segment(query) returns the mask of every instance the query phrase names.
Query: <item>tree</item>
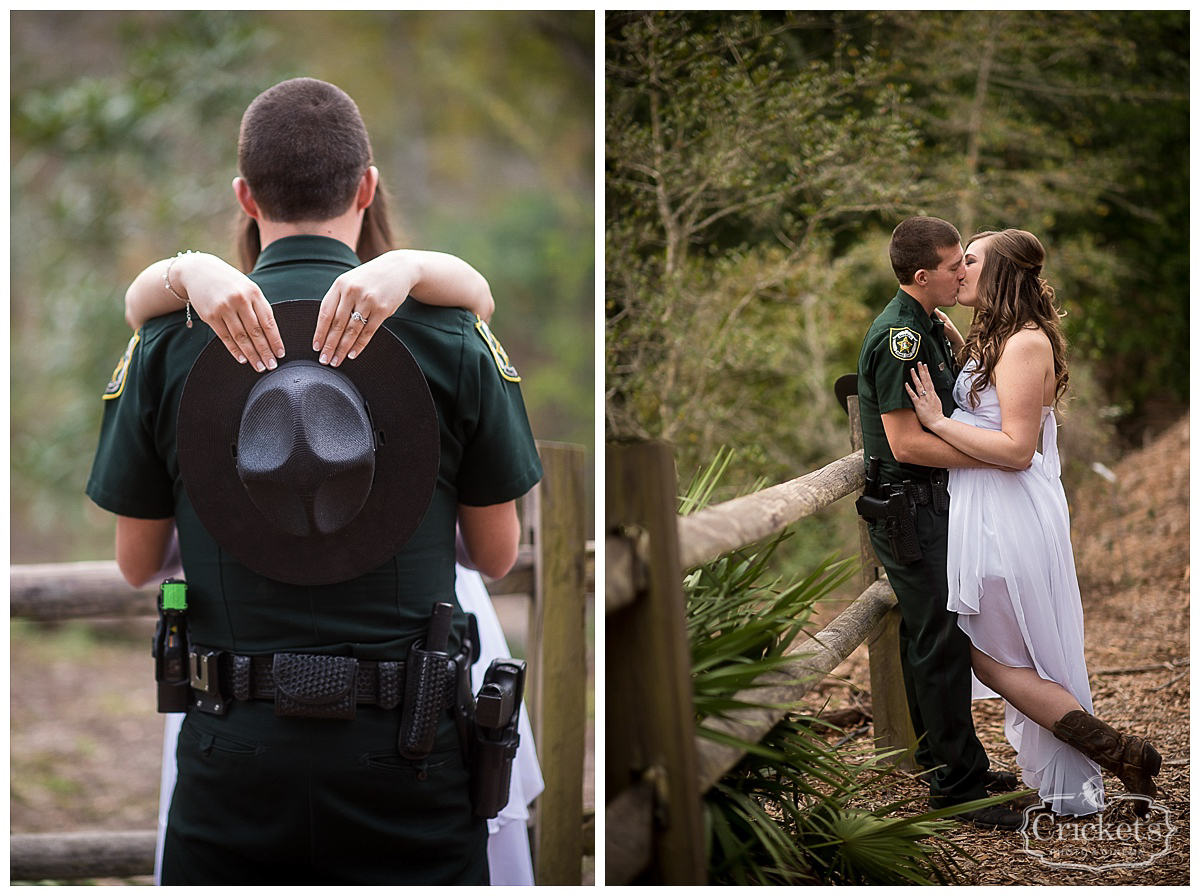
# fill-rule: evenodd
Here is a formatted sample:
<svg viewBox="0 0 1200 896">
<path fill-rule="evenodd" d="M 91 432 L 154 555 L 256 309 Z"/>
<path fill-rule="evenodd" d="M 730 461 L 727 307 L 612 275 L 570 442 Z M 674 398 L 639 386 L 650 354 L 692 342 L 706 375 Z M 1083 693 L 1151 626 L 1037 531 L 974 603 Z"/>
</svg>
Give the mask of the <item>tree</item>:
<svg viewBox="0 0 1200 896">
<path fill-rule="evenodd" d="M 757 460 L 777 469 L 793 469 L 800 461 L 829 452 L 829 431 L 814 439 L 809 422 L 828 420 L 832 397 L 827 363 L 830 347 L 827 304 L 834 271 L 829 262 L 839 230 L 858 216 L 895 207 L 908 194 L 914 138 L 902 90 L 888 86 L 870 51 L 858 52 L 850 65 L 835 65 L 804 52 L 800 35 L 820 22 L 807 14 L 738 14 L 713 16 L 660 12 L 610 15 L 606 51 L 606 420 L 610 437 L 655 437 L 677 443 L 683 466 L 713 454 L 721 443 L 743 445 L 748 432 L 763 451 Z"/>
<path fill-rule="evenodd" d="M 1188 393 L 1187 292 L 1187 13 L 897 12 L 862 13 L 630 13 L 609 15 L 607 38 L 606 209 L 606 417 L 609 437 L 661 438 L 675 443 L 681 467 L 694 466 L 723 445 L 738 446 L 749 477 L 786 475 L 845 448 L 844 419 L 829 395 L 836 375 L 853 370 L 861 334 L 895 287 L 886 259 L 886 237 L 898 221 L 914 213 L 949 218 L 967 238 L 975 229 L 1017 227 L 1035 232 L 1048 248 L 1047 274 L 1065 310 L 1077 380 L 1098 379 L 1103 403 L 1120 409 L 1127 437 L 1137 435 L 1145 418 L 1185 407 Z M 954 312 L 961 328 L 970 323 L 966 312 Z"/>
<path fill-rule="evenodd" d="M 37 542 L 39 556 L 94 557 L 111 552 L 111 534 L 90 541 L 77 522 L 98 428 L 101 391 L 130 335 L 122 313 L 122 290 L 146 262 L 183 246 L 211 246 L 211 233 L 224 233 L 231 218 L 227 181 L 212 176 L 212 171 L 234 171 L 234 149 L 228 135 L 236 133 L 240 112 L 255 94 L 264 34 L 236 16 L 211 14 L 95 14 L 85 43 L 118 48 L 119 66 L 92 61 L 86 74 L 73 70 L 70 58 L 42 68 L 29 57 L 82 26 L 76 15 L 61 20 L 41 13 L 13 14 L 22 39 L 14 39 L 12 132 L 12 387 L 10 407 L 14 554 Z"/>
<path fill-rule="evenodd" d="M 1187 407 L 1189 362 L 1187 340 L 1161 328 L 1159 320 L 1186 321 L 1188 308 L 1188 18 L 1185 12 L 980 11 L 971 13 L 897 12 L 852 17 L 844 22 L 852 40 L 868 46 L 888 35 L 895 78 L 909 86 L 924 149 L 921 161 L 927 209 L 955 221 L 966 238 L 973 230 L 1016 227 L 1033 231 L 1049 249 L 1047 271 L 1068 314 L 1065 322 L 1078 360 L 1092 363 L 1110 402 L 1123 409 L 1126 436 L 1133 439 L 1163 406 Z"/>
</svg>

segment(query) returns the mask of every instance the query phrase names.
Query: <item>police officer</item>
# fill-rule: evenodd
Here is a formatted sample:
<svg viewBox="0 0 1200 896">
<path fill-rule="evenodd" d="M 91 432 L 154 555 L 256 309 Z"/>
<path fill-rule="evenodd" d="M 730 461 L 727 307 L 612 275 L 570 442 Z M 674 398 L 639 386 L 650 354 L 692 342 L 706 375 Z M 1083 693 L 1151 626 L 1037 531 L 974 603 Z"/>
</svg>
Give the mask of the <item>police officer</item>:
<svg viewBox="0 0 1200 896">
<path fill-rule="evenodd" d="M 894 231 L 888 251 L 900 289 L 869 329 L 861 349 L 858 368 L 858 391 L 865 461 L 877 456 L 882 493 L 902 492 L 914 517 L 921 559 L 907 564 L 897 561 L 883 521 L 867 519 L 872 543 L 901 608 L 900 651 L 910 714 L 919 741 L 915 760 L 927 773 L 932 807 L 943 808 L 986 797 L 988 790 L 1014 790 L 1018 784 L 1014 775 L 989 770 L 988 758 L 975 733 L 971 713 L 971 663 L 968 637 L 958 628 L 956 615 L 947 610 L 947 515 L 946 468 L 982 465 L 922 428 L 903 387 L 918 362 L 926 363 L 947 417 L 955 410 L 952 392 L 957 372 L 952 342 L 961 347 L 962 338 L 938 308 L 954 305 L 965 271 L 961 237 L 954 226 L 938 218 L 915 217 L 902 222 Z M 987 828 L 1018 829 L 1024 817 L 1017 811 L 1001 806 L 961 813 L 958 817 Z"/>
<path fill-rule="evenodd" d="M 485 323 L 464 311 L 406 302 L 375 336 L 370 350 L 337 370 L 319 365 L 311 348 L 316 303 L 340 274 L 360 264 L 353 248 L 378 184 L 365 128 L 352 100 L 332 84 L 297 78 L 265 91 L 247 109 L 240 136 L 237 198 L 258 229 L 262 250 L 251 276 L 272 304 L 287 348 L 285 362 L 262 379 L 300 371 L 317 380 L 346 377 L 349 415 L 363 421 L 374 448 L 360 454 L 370 476 L 319 477 L 316 492 L 358 489 L 363 509 L 332 521 L 318 497 L 294 520 L 269 486 L 255 496 L 237 433 L 272 423 L 243 418 L 256 373 L 232 360 L 207 326 L 185 321 L 185 311 L 151 320 L 134 336 L 105 394 L 100 441 L 87 494 L 117 516 L 117 560 L 129 579 L 169 566 L 175 531 L 186 577 L 189 639 L 204 649 L 193 657 L 193 700 L 180 735 L 178 782 L 170 810 L 162 873 L 163 884 L 349 884 L 486 884 L 486 823 L 473 815 L 454 698 L 436 711 L 433 748 L 410 757 L 401 748 L 404 676 L 428 631 L 431 605 L 444 601 L 454 609 L 444 652 L 463 663 L 469 628 L 454 596 L 456 522 L 472 562 L 487 575 L 503 574 L 514 560 L 519 529 L 514 502 L 540 479 L 541 469 L 520 393 L 520 376 Z M 316 718 L 329 678 L 354 667 L 339 718 Z M 313 685 L 303 675 L 282 680 L 297 664 L 325 678 Z M 217 450 L 207 447 L 231 421 L 233 435 Z M 250 684 L 229 681 L 230 671 L 251 675 Z"/>
</svg>

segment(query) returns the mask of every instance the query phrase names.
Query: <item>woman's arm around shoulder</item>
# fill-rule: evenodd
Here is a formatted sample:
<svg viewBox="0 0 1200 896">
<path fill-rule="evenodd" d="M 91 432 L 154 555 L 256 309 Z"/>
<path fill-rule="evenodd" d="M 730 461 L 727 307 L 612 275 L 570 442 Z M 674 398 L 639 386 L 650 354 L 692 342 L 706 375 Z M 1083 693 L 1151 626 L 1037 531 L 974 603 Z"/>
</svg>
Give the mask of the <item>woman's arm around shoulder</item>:
<svg viewBox="0 0 1200 896">
<path fill-rule="evenodd" d="M 214 255 L 197 252 L 186 252 L 154 263 L 137 276 L 126 292 L 126 320 L 135 331 L 150 319 L 183 309 L 189 302 L 199 318 L 209 325 L 239 363 L 250 363 L 260 372 L 277 367 L 277 359 L 284 357 L 284 347 L 269 304 L 259 288 L 248 276 Z"/>
<path fill-rule="evenodd" d="M 447 253 L 404 249 L 390 251 L 345 273 L 335 281 L 322 300 L 313 345 L 323 362 L 336 366 L 362 352 L 379 326 L 410 296 L 427 304 L 463 308 L 488 321 L 496 306 L 487 280 L 467 262 Z M 274 369 L 286 353 L 269 303 L 252 278 L 212 254 L 189 252 L 153 263 L 134 279 L 126 294 L 126 321 L 136 330 L 149 319 L 180 310 L 189 302 L 198 317 L 209 324 L 238 363 L 251 363 L 258 372 Z"/>
<path fill-rule="evenodd" d="M 449 254 L 425 250 L 399 249 L 385 253 L 338 277 L 322 300 L 313 346 L 320 354 L 322 362 L 337 366 L 361 353 L 385 319 L 392 315 L 409 296 L 424 304 L 463 308 L 486 321 L 491 319 L 495 306 L 488 281 L 466 261 Z"/>
</svg>

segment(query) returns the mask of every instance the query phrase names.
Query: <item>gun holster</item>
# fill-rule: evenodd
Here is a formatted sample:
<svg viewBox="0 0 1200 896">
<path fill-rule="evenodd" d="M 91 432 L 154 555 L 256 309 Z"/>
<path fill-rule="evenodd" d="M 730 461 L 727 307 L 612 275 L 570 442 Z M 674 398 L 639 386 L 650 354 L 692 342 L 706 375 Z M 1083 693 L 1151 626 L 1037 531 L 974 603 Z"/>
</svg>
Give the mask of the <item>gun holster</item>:
<svg viewBox="0 0 1200 896">
<path fill-rule="evenodd" d="M 471 792 L 474 815 L 487 819 L 494 818 L 508 803 L 513 762 L 519 745 L 518 723 L 527 665 L 522 660 L 496 659 L 490 664 L 475 702 L 475 735 L 472 753 Z"/>
<path fill-rule="evenodd" d="M 870 521 L 883 522 L 894 562 L 903 565 L 910 565 L 923 559 L 916 528 L 916 501 L 903 484 L 883 486 L 888 493 L 886 497 L 874 497 L 864 494 L 856 500 L 855 507 L 860 516 Z"/>
</svg>

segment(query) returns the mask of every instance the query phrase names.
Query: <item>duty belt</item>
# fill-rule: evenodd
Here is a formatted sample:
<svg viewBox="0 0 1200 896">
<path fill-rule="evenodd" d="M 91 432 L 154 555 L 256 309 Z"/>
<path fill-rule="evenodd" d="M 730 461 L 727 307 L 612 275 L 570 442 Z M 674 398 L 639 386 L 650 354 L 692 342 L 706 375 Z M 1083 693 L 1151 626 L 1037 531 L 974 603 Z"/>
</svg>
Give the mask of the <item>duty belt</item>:
<svg viewBox="0 0 1200 896">
<path fill-rule="evenodd" d="M 401 704 L 406 680 L 404 661 L 373 661 L 341 656 L 278 653 L 266 656 L 244 656 L 221 651 L 194 649 L 189 655 L 193 707 L 202 711 L 223 716 L 230 700 L 264 700 L 276 703 L 276 714 L 324 718 L 353 718 L 355 706 L 376 706 L 383 709 L 395 709 Z M 463 655 L 447 660 L 445 685 L 453 681 L 457 664 L 468 659 Z M 446 687 L 447 696 L 453 695 L 453 687 Z"/>
<path fill-rule="evenodd" d="M 928 481 L 920 481 L 906 480 L 901 483 L 891 484 L 885 483 L 882 487 L 892 493 L 896 493 L 902 491 L 911 497 L 916 504 L 921 505 L 933 504 L 936 511 L 945 513 L 949 503 L 949 494 L 947 488 L 947 481 L 948 475 L 946 469 L 935 469 Z"/>
</svg>

